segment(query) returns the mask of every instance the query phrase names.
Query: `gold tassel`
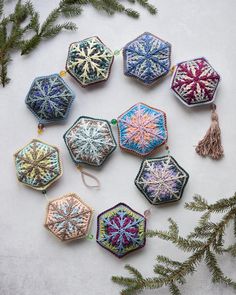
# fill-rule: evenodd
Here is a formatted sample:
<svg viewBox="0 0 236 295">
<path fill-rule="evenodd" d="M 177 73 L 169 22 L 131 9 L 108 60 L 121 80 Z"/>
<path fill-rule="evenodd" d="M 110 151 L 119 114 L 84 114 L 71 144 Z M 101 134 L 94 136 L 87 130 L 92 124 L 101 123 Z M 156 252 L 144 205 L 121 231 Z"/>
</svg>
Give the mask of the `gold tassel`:
<svg viewBox="0 0 236 295">
<path fill-rule="evenodd" d="M 195 150 L 200 155 L 204 157 L 209 156 L 213 159 L 217 160 L 224 156 L 224 151 L 221 142 L 221 131 L 219 126 L 219 122 L 218 115 L 216 111 L 216 106 L 217 105 L 213 104 L 212 108 L 211 121 L 212 119 L 211 125 L 203 139 L 199 142 Z"/>
</svg>

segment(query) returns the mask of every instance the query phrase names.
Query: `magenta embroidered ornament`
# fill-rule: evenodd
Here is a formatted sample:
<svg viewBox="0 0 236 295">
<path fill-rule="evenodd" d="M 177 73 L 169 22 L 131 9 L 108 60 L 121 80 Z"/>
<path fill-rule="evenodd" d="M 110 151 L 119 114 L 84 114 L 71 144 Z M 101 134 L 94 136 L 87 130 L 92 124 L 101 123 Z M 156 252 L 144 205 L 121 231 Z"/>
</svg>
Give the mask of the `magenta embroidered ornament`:
<svg viewBox="0 0 236 295">
<path fill-rule="evenodd" d="M 214 102 L 220 79 L 219 75 L 207 60 L 203 57 L 178 63 L 173 69 L 173 75 L 171 84 L 171 88 L 176 97 L 187 107 L 192 107 L 210 104 L 212 107 L 212 113 L 211 117 L 212 121 L 211 125 L 205 136 L 198 144 L 196 148 L 197 153 L 202 156 L 209 156 L 214 159 L 220 159 L 223 155 L 223 148 L 221 144 L 221 133 L 218 120 L 218 116 L 216 112 L 216 106 Z"/>
</svg>

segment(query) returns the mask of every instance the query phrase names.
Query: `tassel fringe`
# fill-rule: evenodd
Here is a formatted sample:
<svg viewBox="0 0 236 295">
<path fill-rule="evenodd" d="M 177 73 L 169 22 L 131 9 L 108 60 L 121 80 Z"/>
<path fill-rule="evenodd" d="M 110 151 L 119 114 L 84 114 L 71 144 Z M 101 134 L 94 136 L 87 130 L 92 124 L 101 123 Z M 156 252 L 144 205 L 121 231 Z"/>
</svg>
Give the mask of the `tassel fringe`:
<svg viewBox="0 0 236 295">
<path fill-rule="evenodd" d="M 221 131 L 219 126 L 219 122 L 218 115 L 216 111 L 216 106 L 214 103 L 212 108 L 211 121 L 212 119 L 211 125 L 203 139 L 199 142 L 195 150 L 200 155 L 204 157 L 208 156 L 212 158 L 213 159 L 217 160 L 223 157 L 224 153 L 224 151 L 221 142 Z"/>
</svg>

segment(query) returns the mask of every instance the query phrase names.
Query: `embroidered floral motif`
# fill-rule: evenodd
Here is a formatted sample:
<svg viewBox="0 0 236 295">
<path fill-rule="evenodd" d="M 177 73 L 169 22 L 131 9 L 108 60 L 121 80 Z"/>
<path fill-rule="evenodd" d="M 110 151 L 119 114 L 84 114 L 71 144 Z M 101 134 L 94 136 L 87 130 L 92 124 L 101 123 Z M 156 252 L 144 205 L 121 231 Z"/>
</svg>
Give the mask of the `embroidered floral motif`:
<svg viewBox="0 0 236 295">
<path fill-rule="evenodd" d="M 62 166 L 59 155 L 59 151 L 56 147 L 49 145 L 39 140 L 33 139 L 30 143 L 20 150 L 14 155 L 17 175 L 18 180 L 23 183 L 37 190 L 44 190 L 50 186 L 55 181 L 62 176 Z"/>
<path fill-rule="evenodd" d="M 98 166 L 102 165 L 106 158 L 114 151 L 116 147 L 116 143 L 112 133 L 112 131 L 108 121 L 104 120 L 81 116 L 70 129 L 65 133 L 64 138 L 66 144 L 72 158 L 75 163 L 79 164 L 83 163 L 91 165 Z"/>
<path fill-rule="evenodd" d="M 67 241 L 86 237 L 91 222 L 92 214 L 92 209 L 86 204 L 74 193 L 70 193 L 58 199 L 49 202 L 47 209 L 46 219 L 45 223 L 45 227 L 61 240 L 63 241 Z"/>
<path fill-rule="evenodd" d="M 73 92 L 61 77 L 57 74 L 47 76 L 39 77 L 34 80 L 28 93 L 25 102 L 27 106 L 31 111 L 38 119 L 40 123 L 45 124 L 58 121 L 64 120 L 67 118 L 70 108 L 75 96 Z"/>
<path fill-rule="evenodd" d="M 66 68 L 69 73 L 83 86 L 87 86 L 99 82 L 104 81 L 108 79 L 113 61 L 113 52 L 97 37 L 91 37 L 80 41 L 72 43 L 69 48 L 68 56 L 66 64 Z"/>
<path fill-rule="evenodd" d="M 216 91 L 220 80 L 220 76 L 213 68 L 205 58 L 199 58 L 179 63 L 176 67 L 171 84 L 171 88 L 179 99 L 187 106 L 193 106 L 210 103 L 214 100 Z"/>
<path fill-rule="evenodd" d="M 137 154 L 142 156 L 146 156 L 152 152 L 158 147 L 162 145 L 166 142 L 167 138 L 166 116 L 164 112 L 160 110 L 150 107 L 142 103 L 138 103 L 132 107 L 127 111 L 118 117 L 119 138 L 120 146 L 123 149 Z"/>
<path fill-rule="evenodd" d="M 171 49 L 171 45 L 150 33 L 143 33 L 143 34 L 127 44 L 123 49 L 124 67 L 124 73 L 125 75 L 134 77 L 138 79 L 142 82 L 146 84 L 151 84 L 157 81 L 161 77 L 165 75 L 169 72 L 171 63 L 170 59 Z"/>
<path fill-rule="evenodd" d="M 102 213 L 98 217 L 97 242 L 103 247 L 111 252 L 119 258 L 121 258 L 127 254 L 135 250 L 139 249 L 145 245 L 145 217 L 131 209 L 130 207 L 122 203 L 120 203 L 113 207 L 109 209 Z"/>
<path fill-rule="evenodd" d="M 185 187 L 188 181 L 189 176 L 187 172 L 181 167 L 178 164 L 173 157 L 168 156 L 164 156 L 164 157 L 148 159 L 144 160 L 142 164 L 139 172 L 135 180 L 136 187 L 141 191 L 141 193 L 145 196 L 149 202 L 155 205 L 161 204 L 166 202 L 170 202 L 179 200 L 182 196 Z"/>
</svg>

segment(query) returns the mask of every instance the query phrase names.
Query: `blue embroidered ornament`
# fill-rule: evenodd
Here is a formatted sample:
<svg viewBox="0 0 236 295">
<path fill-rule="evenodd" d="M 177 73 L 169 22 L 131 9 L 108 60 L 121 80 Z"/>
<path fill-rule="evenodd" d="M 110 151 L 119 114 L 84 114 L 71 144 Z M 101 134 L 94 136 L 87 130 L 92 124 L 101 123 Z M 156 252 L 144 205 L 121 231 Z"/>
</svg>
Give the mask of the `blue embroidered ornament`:
<svg viewBox="0 0 236 295">
<path fill-rule="evenodd" d="M 71 105 L 73 101 L 75 96 L 73 92 L 61 77 L 57 74 L 51 74 L 53 75 L 39 77 L 35 78 L 26 97 L 25 102 L 27 106 L 30 110 L 37 118 L 39 122 L 39 128 L 44 126 L 46 124 L 58 122 L 66 119 L 69 113 Z"/>
<path fill-rule="evenodd" d="M 105 81 L 109 78 L 110 72 L 114 57 L 113 53 L 99 38 L 95 36 L 76 42 L 72 43 L 69 48 L 68 55 L 66 63 L 66 69 L 70 75 L 76 79 L 80 84 L 80 85 L 84 87 L 100 82 Z"/>
<path fill-rule="evenodd" d="M 98 216 L 97 221 L 97 237 L 96 239 L 98 244 L 109 251 L 117 257 L 121 258 L 128 254 L 145 246 L 146 238 L 145 239 L 146 224 L 146 220 L 144 216 L 138 213 L 125 204 L 124 203 L 120 203 L 115 206 L 103 212 Z"/>
<path fill-rule="evenodd" d="M 162 204 L 164 203 L 177 201 L 181 199 L 184 189 L 188 181 L 189 177 L 188 173 L 178 164 L 174 158 L 168 155 L 162 157 L 145 159 L 142 163 L 138 174 L 135 180 L 135 184 L 141 192 L 147 199 L 151 204 L 156 205 Z"/>
<path fill-rule="evenodd" d="M 141 35 L 132 41 L 127 44 L 123 49 L 124 70 L 124 74 L 132 77 L 136 78 L 142 82 L 147 85 L 153 84 L 155 82 L 160 78 L 168 74 L 171 64 L 170 55 L 171 57 L 171 45 L 150 33 L 146 32 Z"/>
<path fill-rule="evenodd" d="M 166 114 L 162 111 L 151 107 L 143 103 L 137 103 L 128 110 L 119 116 L 117 120 L 118 126 L 118 132 L 120 148 L 124 150 L 129 152 L 134 153 L 140 156 L 146 156 L 156 150 L 157 148 L 166 143 L 167 139 L 167 135 Z"/>
</svg>

